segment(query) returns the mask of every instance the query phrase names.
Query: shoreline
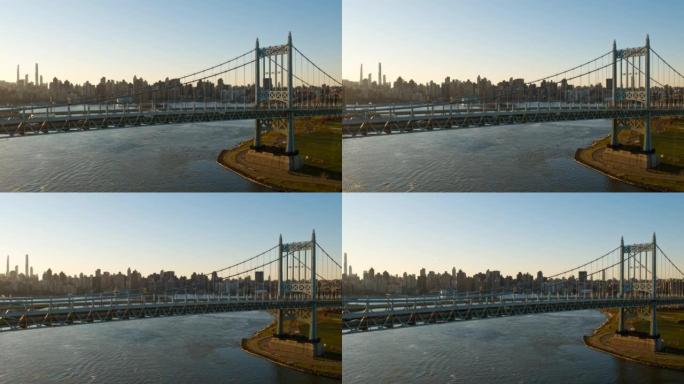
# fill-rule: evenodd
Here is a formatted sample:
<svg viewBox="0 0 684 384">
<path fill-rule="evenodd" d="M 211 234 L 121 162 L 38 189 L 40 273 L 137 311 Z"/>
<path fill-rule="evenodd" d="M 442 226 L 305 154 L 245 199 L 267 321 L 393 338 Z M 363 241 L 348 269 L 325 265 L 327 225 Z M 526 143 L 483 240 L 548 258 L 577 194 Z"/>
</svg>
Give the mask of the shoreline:
<svg viewBox="0 0 684 384">
<path fill-rule="evenodd" d="M 612 323 L 616 322 L 616 316 L 612 312 L 606 311 L 599 311 L 606 316 L 605 321 L 593 331 L 591 335 L 587 335 L 583 336 L 583 341 L 586 347 L 599 352 L 605 353 L 617 358 L 649 366 L 653 367 L 669 369 L 677 371 L 684 371 L 684 357 L 677 355 L 660 352 L 654 352 L 649 356 L 652 360 L 649 360 L 644 357 L 640 358 L 635 355 L 631 355 L 627 352 L 609 345 L 609 341 L 614 337 L 615 333 L 612 329 Z M 681 362 L 673 363 L 664 362 L 658 360 L 659 355 L 664 358 L 673 357 L 680 357 Z"/>
<path fill-rule="evenodd" d="M 233 172 L 244 179 L 273 191 L 280 192 L 341 192 L 341 181 L 320 178 L 301 173 L 295 173 L 291 172 L 248 163 L 242 158 L 250 148 L 252 139 L 240 143 L 232 149 L 225 149 L 221 151 L 217 157 L 217 163 L 224 168 Z"/>
<path fill-rule="evenodd" d="M 680 192 L 684 191 L 684 174 L 679 169 L 678 173 L 676 167 L 665 164 L 654 169 L 641 169 L 609 161 L 604 158 L 604 154 L 611 139 L 611 134 L 593 141 L 588 147 L 583 148 L 579 148 L 575 151 L 574 160 L 578 163 L 588 168 L 614 180 L 652 192 Z"/>
<path fill-rule="evenodd" d="M 290 362 L 279 359 L 276 355 L 263 348 L 259 343 L 264 340 L 272 338 L 271 331 L 275 326 L 276 323 L 274 319 L 269 325 L 250 336 L 241 340 L 241 349 L 250 354 L 267 360 L 277 365 L 315 376 L 338 380 L 342 379 L 341 370 L 339 375 L 333 374 L 326 371 L 318 370 L 314 368 L 309 368 L 297 365 Z"/>
</svg>

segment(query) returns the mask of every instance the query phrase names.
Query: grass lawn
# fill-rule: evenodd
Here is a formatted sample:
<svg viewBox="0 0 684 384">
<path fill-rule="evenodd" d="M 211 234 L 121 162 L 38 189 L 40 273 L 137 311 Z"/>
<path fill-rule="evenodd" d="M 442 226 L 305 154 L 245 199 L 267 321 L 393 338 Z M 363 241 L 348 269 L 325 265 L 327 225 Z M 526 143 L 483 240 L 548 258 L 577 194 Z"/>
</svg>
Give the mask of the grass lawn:
<svg viewBox="0 0 684 384">
<path fill-rule="evenodd" d="M 325 344 L 326 353 L 342 355 L 342 326 L 340 313 L 327 313 L 323 311 L 319 311 L 318 324 L 318 331 L 321 342 Z M 300 334 L 308 335 L 309 329 L 309 322 L 301 322 L 299 325 Z"/>
<path fill-rule="evenodd" d="M 663 309 L 657 311 L 658 326 L 658 330 L 667 348 L 679 349 L 684 351 L 684 311 L 670 310 Z M 628 324 L 634 327 L 637 331 L 647 333 L 650 331 L 650 315 L 643 315 L 628 322 Z"/>
<path fill-rule="evenodd" d="M 667 164 L 679 167 L 684 167 L 684 120 L 674 119 L 670 120 L 666 120 L 662 122 L 662 127 L 658 127 L 653 134 L 653 144 L 658 154 L 663 156 L 662 161 Z"/>
<path fill-rule="evenodd" d="M 295 120 L 295 140 L 296 146 L 305 165 L 303 172 L 317 176 L 321 175 L 328 178 L 341 180 L 342 168 L 342 134 L 341 121 L 337 119 L 317 118 L 301 118 Z M 262 135 L 262 141 L 264 145 L 286 147 L 286 131 L 282 129 L 275 129 Z"/>
</svg>

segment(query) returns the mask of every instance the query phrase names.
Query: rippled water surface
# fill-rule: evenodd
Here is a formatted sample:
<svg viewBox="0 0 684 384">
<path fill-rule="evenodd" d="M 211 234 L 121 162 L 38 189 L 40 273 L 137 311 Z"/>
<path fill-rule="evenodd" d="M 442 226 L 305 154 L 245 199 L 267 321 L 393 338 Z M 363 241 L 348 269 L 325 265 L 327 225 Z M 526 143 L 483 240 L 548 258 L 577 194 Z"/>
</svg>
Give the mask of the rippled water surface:
<svg viewBox="0 0 684 384">
<path fill-rule="evenodd" d="M 263 383 L 270 382 L 293 383 L 330 383 L 334 381 L 291 370 L 245 352 L 240 347 L 241 339 L 268 325 L 272 320 L 271 316 L 263 312 L 226 313 L 126 321 L 2 333 L 0 337 L 0 383 L 246 383 Z"/>
<path fill-rule="evenodd" d="M 221 167 L 216 161 L 221 150 L 231 147 L 249 138 L 253 128 L 253 121 L 227 121 L 138 127 L 29 137 L 23 137 L 0 139 L 0 191 L 151 191 L 260 191 L 262 188 Z"/>
<path fill-rule="evenodd" d="M 611 126 L 609 121 L 601 120 L 485 127 L 348 139 L 343 140 L 343 187 L 345 191 L 566 191 L 641 191 L 637 188 L 614 180 L 574 162 L 574 154 L 577 148 L 589 146 L 593 140 L 609 135 Z"/>
<path fill-rule="evenodd" d="M 589 334 L 604 321 L 604 316 L 595 310 L 470 321 L 344 336 L 343 352 L 344 356 L 343 375 L 345 383 L 381 382 L 386 383 L 404 382 L 421 383 L 536 383 L 681 383 L 684 376 L 682 372 L 655 368 L 619 359 L 584 346 L 582 336 Z"/>
</svg>

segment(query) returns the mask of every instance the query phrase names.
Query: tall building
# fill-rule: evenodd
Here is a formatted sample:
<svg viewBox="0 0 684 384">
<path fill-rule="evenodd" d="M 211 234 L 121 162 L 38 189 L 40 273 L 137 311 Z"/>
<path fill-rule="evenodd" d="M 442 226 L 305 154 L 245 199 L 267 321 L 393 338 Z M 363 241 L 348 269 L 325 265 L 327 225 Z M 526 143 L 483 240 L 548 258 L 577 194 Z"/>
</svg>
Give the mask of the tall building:
<svg viewBox="0 0 684 384">
<path fill-rule="evenodd" d="M 6 276 L 9 276 L 10 272 L 10 264 L 9 255 L 7 255 L 6 262 Z"/>
<path fill-rule="evenodd" d="M 18 63 L 17 68 L 17 85 L 19 85 L 20 81 L 20 66 Z"/>
<path fill-rule="evenodd" d="M 25 74 L 24 84 L 22 85 L 27 86 L 28 84 L 29 77 L 28 74 Z"/>
<path fill-rule="evenodd" d="M 379 62 L 378 67 L 378 85 L 380 86 L 384 85 L 382 83 L 382 64 L 383 63 Z"/>
<path fill-rule="evenodd" d="M 362 83 L 364 78 L 363 73 L 363 64 L 361 64 L 360 69 L 360 79 L 359 84 L 361 84 Z"/>
<path fill-rule="evenodd" d="M 383 86 L 387 84 L 386 79 L 386 75 L 383 74 L 382 81 Z"/>
<path fill-rule="evenodd" d="M 40 75 L 40 86 L 42 87 L 44 83 L 43 82 L 43 75 Z"/>
<path fill-rule="evenodd" d="M 579 271 L 578 275 L 578 279 L 580 283 L 583 283 L 587 281 L 587 271 Z"/>
<path fill-rule="evenodd" d="M 34 83 L 37 87 L 39 84 L 39 67 L 38 63 L 35 63 L 35 83 Z"/>
<path fill-rule="evenodd" d="M 343 276 L 348 276 L 347 271 L 347 254 L 345 251 L 344 256 L 344 265 Z"/>
<path fill-rule="evenodd" d="M 25 276 L 28 277 L 29 277 L 29 257 L 27 253 L 25 256 Z"/>
<path fill-rule="evenodd" d="M 349 276 L 353 275 L 352 274 L 352 267 L 353 266 L 349 265 Z"/>
</svg>

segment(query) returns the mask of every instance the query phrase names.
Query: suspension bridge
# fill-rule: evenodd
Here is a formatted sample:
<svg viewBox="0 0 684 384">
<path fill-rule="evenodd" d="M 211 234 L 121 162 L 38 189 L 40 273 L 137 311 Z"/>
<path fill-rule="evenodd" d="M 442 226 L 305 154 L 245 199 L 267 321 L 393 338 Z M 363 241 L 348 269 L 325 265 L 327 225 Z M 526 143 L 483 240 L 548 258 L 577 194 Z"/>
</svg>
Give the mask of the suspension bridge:
<svg viewBox="0 0 684 384">
<path fill-rule="evenodd" d="M 650 308 L 650 338 L 659 339 L 656 315 L 658 306 L 684 306 L 684 273 L 658 245 L 654 233 L 652 242 L 626 245 L 622 239 L 620 245 L 599 257 L 578 266 L 544 278 L 543 283 L 533 292 L 516 293 L 512 292 L 498 292 L 494 284 L 485 292 L 468 292 L 416 297 L 357 298 L 345 297 L 343 311 L 343 333 L 352 333 L 401 328 L 468 320 L 579 310 L 617 308 L 619 319 L 618 332 L 625 334 L 625 311 L 641 308 Z"/>
<path fill-rule="evenodd" d="M 684 116 L 684 76 L 651 47 L 648 35 L 644 46 L 633 48 L 618 49 L 615 41 L 611 50 L 583 64 L 528 82 L 521 79 L 511 81 L 497 92 L 481 93 L 468 101 L 455 103 L 430 103 L 402 105 L 347 106 L 343 120 L 343 138 L 378 136 L 400 133 L 428 131 L 467 127 L 599 119 L 613 119 L 611 148 L 619 148 L 618 132 L 622 129 L 640 129 L 645 133 L 640 152 L 647 155 L 649 168 L 658 165 L 651 139 L 651 118 L 670 116 Z"/>
<path fill-rule="evenodd" d="M 294 132 L 294 119 L 298 117 L 323 116 L 343 116 L 342 83 L 319 66 L 293 44 L 291 33 L 286 44 L 261 47 L 258 38 L 254 48 L 229 60 L 183 76 L 171 78 L 150 89 L 137 92 L 133 91 L 114 97 L 96 97 L 79 100 L 74 103 L 19 106 L 0 110 L 0 137 L 34 136 L 48 133 L 85 131 L 99 129 L 137 127 L 153 125 L 232 120 L 255 120 L 254 149 L 262 149 L 261 135 L 264 130 L 274 128 L 285 128 L 287 132 L 286 154 L 293 155 L 297 153 Z"/>
<path fill-rule="evenodd" d="M 322 346 L 318 343 L 317 308 L 341 308 L 341 266 L 338 260 L 327 252 L 316 240 L 314 231 L 310 240 L 283 244 L 282 235 L 277 244 L 265 251 L 236 263 L 209 273 L 211 287 L 205 292 L 176 291 L 159 293 L 134 292 L 80 295 L 60 297 L 30 297 L 0 298 L 0 332 L 81 324 L 88 324 L 122 320 L 241 311 L 272 310 L 277 312 L 277 337 L 292 337 L 286 333 L 284 327 L 285 320 L 306 319 L 310 322 L 308 341 L 312 343 L 317 354 L 322 354 Z"/>
</svg>

